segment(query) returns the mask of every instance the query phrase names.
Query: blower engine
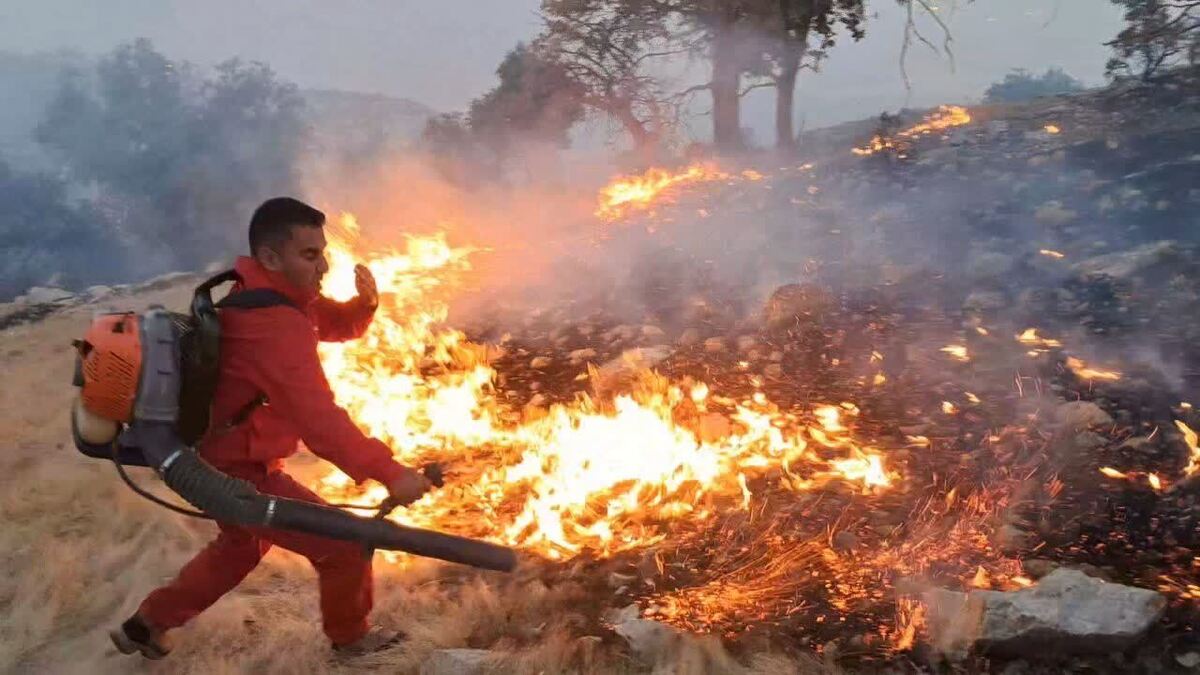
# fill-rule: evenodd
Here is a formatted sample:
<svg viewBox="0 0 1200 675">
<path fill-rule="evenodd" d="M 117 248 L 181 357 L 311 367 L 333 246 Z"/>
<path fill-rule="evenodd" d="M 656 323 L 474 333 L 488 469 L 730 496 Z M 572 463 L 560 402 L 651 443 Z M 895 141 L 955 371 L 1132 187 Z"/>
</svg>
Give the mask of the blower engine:
<svg viewBox="0 0 1200 675">
<path fill-rule="evenodd" d="M 110 458 L 132 488 L 148 496 L 131 482 L 123 469 L 127 464 L 154 468 L 167 486 L 210 518 L 239 525 L 274 528 L 363 543 L 367 549 L 397 550 L 491 570 L 512 571 L 518 562 L 514 550 L 494 544 L 433 531 L 402 526 L 383 519 L 361 517 L 336 507 L 262 494 L 253 485 L 220 472 L 203 460 L 191 447 L 207 425 L 208 405 L 214 383 L 219 328 L 210 288 L 231 277 L 217 276 L 197 289 L 191 316 L 172 313 L 156 306 L 143 313 L 106 314 L 96 318 L 83 339 L 75 342 L 78 353 L 74 384 L 81 388 L 72 408 L 72 431 L 77 448 L 87 456 Z M 441 477 L 427 474 L 435 484 Z"/>
</svg>

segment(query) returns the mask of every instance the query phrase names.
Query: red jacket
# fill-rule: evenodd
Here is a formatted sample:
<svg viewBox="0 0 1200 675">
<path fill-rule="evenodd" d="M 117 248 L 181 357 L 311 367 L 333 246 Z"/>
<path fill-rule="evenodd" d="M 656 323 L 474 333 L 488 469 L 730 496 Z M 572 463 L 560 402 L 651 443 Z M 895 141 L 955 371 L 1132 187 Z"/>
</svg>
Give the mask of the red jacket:
<svg viewBox="0 0 1200 675">
<path fill-rule="evenodd" d="M 343 341 L 359 337 L 371 322 L 376 307 L 354 300 L 344 303 L 298 289 L 281 276 L 266 269 L 252 258 L 240 257 L 234 267 L 243 280 L 230 292 L 265 287 L 281 293 L 306 312 L 283 306 L 247 310 L 235 309 L 221 310 L 220 372 L 211 410 L 212 428 L 199 445 L 199 454 L 219 469 L 241 474 L 260 468 L 278 470 L 283 459 L 296 452 L 299 439 L 317 455 L 331 462 L 356 481 L 372 479 L 388 484 L 408 469 L 393 460 L 389 446 L 365 435 L 336 403 L 318 358 L 317 341 Z M 228 429 L 225 425 L 261 393 L 266 395 L 268 403 L 256 409 L 244 423 Z"/>
</svg>

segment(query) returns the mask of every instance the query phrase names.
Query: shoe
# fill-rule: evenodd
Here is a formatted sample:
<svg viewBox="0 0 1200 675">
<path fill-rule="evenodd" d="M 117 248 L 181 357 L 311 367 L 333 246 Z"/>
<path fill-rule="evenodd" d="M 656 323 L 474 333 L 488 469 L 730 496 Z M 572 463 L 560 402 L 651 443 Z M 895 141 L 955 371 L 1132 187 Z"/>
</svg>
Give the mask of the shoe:
<svg viewBox="0 0 1200 675">
<path fill-rule="evenodd" d="M 377 652 L 396 646 L 405 640 L 406 636 L 403 632 L 376 627 L 372 627 L 365 636 L 354 642 L 343 645 L 333 645 L 333 650 L 338 656 L 350 658 L 361 656 Z"/>
<path fill-rule="evenodd" d="M 153 628 L 139 616 L 135 614 L 119 627 L 110 631 L 109 635 L 115 647 L 123 654 L 129 655 L 138 652 L 147 659 L 158 660 L 167 656 L 171 650 L 171 644 L 164 631 L 158 631 Z"/>
</svg>

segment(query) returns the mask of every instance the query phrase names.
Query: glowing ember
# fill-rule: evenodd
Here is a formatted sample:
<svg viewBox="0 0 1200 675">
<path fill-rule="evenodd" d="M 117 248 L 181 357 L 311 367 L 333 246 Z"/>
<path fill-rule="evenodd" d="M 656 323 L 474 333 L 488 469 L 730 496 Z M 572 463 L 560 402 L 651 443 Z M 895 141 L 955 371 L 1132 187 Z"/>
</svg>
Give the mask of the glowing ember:
<svg viewBox="0 0 1200 675">
<path fill-rule="evenodd" d="M 1098 369 L 1089 367 L 1086 363 L 1079 359 L 1074 357 L 1068 357 L 1066 361 L 1067 367 L 1077 376 L 1083 379 L 1090 380 L 1099 380 L 1114 381 L 1121 379 L 1121 373 L 1117 371 Z"/>
<path fill-rule="evenodd" d="M 1063 343 L 1054 339 L 1040 337 L 1037 332 L 1037 328 L 1029 328 L 1015 338 L 1023 344 L 1037 346 L 1043 348 L 1048 348 L 1061 347 Z"/>
<path fill-rule="evenodd" d="M 1061 132 L 1061 128 L 1053 124 L 1047 124 L 1044 128 L 1045 131 L 1050 134 L 1053 135 L 1059 134 Z"/>
<path fill-rule="evenodd" d="M 1048 249 L 1040 249 L 1039 252 L 1041 255 L 1049 257 L 1055 259 L 1061 259 L 1065 258 L 1065 254 L 1054 250 Z"/>
<path fill-rule="evenodd" d="M 853 404 L 818 406 L 810 417 L 778 409 L 761 391 L 729 409 L 721 438 L 701 433 L 701 418 L 720 398 L 702 384 L 683 387 L 647 371 L 640 375 L 633 392 L 606 401 L 583 397 L 571 406 L 557 405 L 523 420 L 497 397 L 485 347 L 469 343 L 461 333 L 441 326 L 448 313 L 445 294 L 468 267 L 469 249 L 451 248 L 443 237 L 409 239 L 406 251 L 391 251 L 373 258 L 355 252 L 357 226 L 349 219 L 330 233 L 330 275 L 326 292 L 338 299 L 353 295 L 353 262 L 363 256 L 379 282 L 381 305 L 368 334 L 358 341 L 322 345 L 321 358 L 337 397 L 364 430 L 390 443 L 400 460 L 413 465 L 434 458 L 455 468 L 454 487 L 426 497 L 395 517 L 404 522 L 493 539 L 561 560 L 587 551 L 602 556 L 663 541 L 671 520 L 710 518 L 714 499 L 728 499 L 728 508 L 747 508 L 753 499 L 748 480 L 772 473 L 784 487 L 798 491 L 817 489 L 834 481 L 852 482 L 864 494 L 889 487 L 895 479 L 878 452 L 854 441 L 849 418 L 859 413 Z M 379 485 L 360 495 L 345 475 L 334 471 L 323 479 L 320 492 L 330 499 L 367 501 L 384 496 Z"/>
<path fill-rule="evenodd" d="M 898 139 L 910 139 L 951 128 L 968 124 L 973 120 L 965 107 L 944 105 L 939 107 L 938 111 L 926 117 L 923 122 L 898 133 L 895 138 L 887 138 L 877 135 L 866 146 L 852 149 L 853 153 L 860 156 L 868 156 L 886 149 L 903 149 Z"/>
<path fill-rule="evenodd" d="M 1147 477 L 1148 483 L 1153 489 L 1157 491 L 1161 491 L 1163 487 L 1162 482 L 1158 475 L 1154 473 L 1150 473 Z"/>
<path fill-rule="evenodd" d="M 939 350 L 949 355 L 954 359 L 965 362 L 970 360 L 970 356 L 966 347 L 959 345 L 947 345 Z"/>
<path fill-rule="evenodd" d="M 631 212 L 649 210 L 663 194 L 682 185 L 723 180 L 732 177 L 710 164 L 695 164 L 676 172 L 654 167 L 637 176 L 621 176 L 614 179 L 600 191 L 600 202 L 595 215 L 606 221 L 613 221 L 628 216 Z M 751 180 L 759 180 L 763 175 L 748 170 L 743 176 Z"/>
<path fill-rule="evenodd" d="M 1117 479 L 1124 479 L 1128 478 L 1128 475 L 1111 467 L 1103 467 L 1098 470 L 1107 477 Z"/>
</svg>

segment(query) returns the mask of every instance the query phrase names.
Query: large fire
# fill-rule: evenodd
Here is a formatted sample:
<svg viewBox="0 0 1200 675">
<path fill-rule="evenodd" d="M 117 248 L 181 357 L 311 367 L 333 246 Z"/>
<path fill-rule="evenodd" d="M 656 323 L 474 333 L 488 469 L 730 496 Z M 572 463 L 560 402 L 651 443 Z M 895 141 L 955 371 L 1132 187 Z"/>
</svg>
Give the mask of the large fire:
<svg viewBox="0 0 1200 675">
<path fill-rule="evenodd" d="M 358 248 L 357 225 L 350 217 L 329 237 L 331 270 L 326 292 L 338 300 L 353 296 L 353 262 L 364 258 L 378 281 L 382 304 L 366 337 L 353 342 L 321 345 L 321 358 L 338 400 L 366 432 L 391 443 L 399 460 L 412 464 L 434 458 L 452 467 L 454 486 L 429 495 L 397 517 L 408 522 L 496 540 L 560 560 L 587 551 L 600 557 L 662 541 L 674 519 L 709 519 L 719 500 L 728 500 L 728 508 L 747 508 L 753 499 L 747 479 L 770 473 L 789 489 L 805 492 L 833 481 L 848 481 L 862 491 L 886 489 L 895 478 L 879 452 L 853 439 L 854 405 L 820 406 L 807 413 L 781 410 L 759 392 L 740 401 L 717 404 L 704 382 L 672 382 L 651 372 L 642 373 L 636 387 L 609 400 L 580 397 L 576 404 L 524 411 L 510 410 L 497 395 L 487 347 L 470 343 L 463 334 L 443 326 L 449 308 L 444 293 L 469 267 L 470 249 L 451 247 L 443 237 L 409 238 L 406 250 L 370 253 Z M 335 471 L 322 480 L 321 492 L 332 499 L 361 498 L 345 475 Z M 378 486 L 365 499 L 383 496 Z"/>
<path fill-rule="evenodd" d="M 885 649 L 911 650 L 923 629 L 925 608 L 904 582 L 934 578 L 966 588 L 1017 589 L 1033 583 L 1013 551 L 1001 549 L 995 537 L 1020 494 L 1036 487 L 1047 503 L 1058 499 L 1066 484 L 1029 451 L 1028 435 L 1042 433 L 1021 425 L 983 427 L 994 390 L 931 391 L 923 421 L 877 434 L 867 399 L 895 384 L 882 373 L 856 374 L 866 385 L 831 400 L 864 398 L 854 403 L 813 403 L 830 397 L 801 397 L 806 405 L 789 407 L 771 399 L 761 378 L 743 372 L 736 393 L 715 367 L 708 382 L 643 369 L 614 388 L 598 386 L 605 366 L 571 358 L 574 380 L 593 383 L 591 395 L 579 393 L 571 403 L 515 403 L 493 363 L 513 356 L 510 341 L 478 345 L 446 324 L 451 298 L 467 279 L 476 249 L 452 245 L 446 236 L 411 237 L 402 249 L 382 250 L 361 238 L 354 217 L 346 216 L 330 233 L 328 294 L 339 300 L 354 296 L 354 264 L 362 260 L 374 272 L 382 296 L 379 311 L 366 336 L 358 341 L 321 345 L 321 358 L 337 398 L 364 431 L 389 443 L 400 461 L 413 466 L 436 460 L 449 469 L 448 484 L 391 517 L 400 522 L 496 541 L 552 561 L 604 564 L 649 557 L 665 585 L 649 584 L 632 593 L 644 615 L 697 631 L 740 631 L 808 612 L 813 627 L 866 617 L 859 626 Z M 671 204 L 686 185 L 765 179 L 757 171 L 728 172 L 708 163 L 673 171 L 661 169 L 615 179 L 601 191 L 596 216 L 608 223 Z M 1119 380 L 1123 375 L 1066 355 L 1064 343 L 1031 326 L 1003 341 L 998 331 L 975 326 L 982 343 L 931 336 L 926 353 L 967 372 L 1002 341 L 1040 361 L 1049 352 L 1066 356 L 1059 369 L 1089 384 Z M 1175 423 L 1189 452 L 1182 477 L 1138 468 L 1095 465 L 1101 476 L 1165 495 L 1200 471 L 1200 445 L 1190 426 Z M 376 503 L 386 495 L 378 484 L 363 488 L 332 467 L 317 488 L 331 502 Z M 896 137 L 911 138 L 970 122 L 966 109 L 944 106 L 941 112 Z M 1011 384 L 1020 399 L 1029 378 L 1018 375 Z M 856 153 L 870 154 L 890 142 L 879 142 Z M 404 563 L 402 554 L 383 553 L 389 561 Z M 885 357 L 872 350 L 871 364 Z"/>
</svg>

